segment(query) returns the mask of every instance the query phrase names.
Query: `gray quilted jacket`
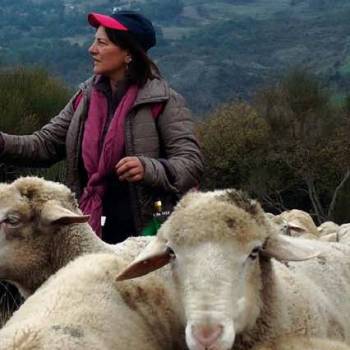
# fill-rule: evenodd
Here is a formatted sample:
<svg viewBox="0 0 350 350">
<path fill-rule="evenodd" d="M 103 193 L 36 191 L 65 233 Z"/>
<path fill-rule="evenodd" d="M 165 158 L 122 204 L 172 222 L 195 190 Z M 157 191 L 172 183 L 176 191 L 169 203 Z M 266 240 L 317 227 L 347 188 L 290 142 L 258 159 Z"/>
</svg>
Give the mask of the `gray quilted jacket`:
<svg viewBox="0 0 350 350">
<path fill-rule="evenodd" d="M 126 120 L 125 131 L 125 151 L 126 155 L 138 156 L 145 167 L 145 175 L 143 181 L 138 183 L 130 183 L 130 196 L 134 214 L 135 227 L 139 230 L 147 224 L 152 217 L 154 201 L 160 197 L 166 210 L 171 209 L 176 198 L 198 184 L 203 170 L 203 159 L 198 143 L 194 135 L 193 122 L 182 97 L 169 87 L 163 79 L 155 79 L 147 82 L 145 86 L 140 90 L 135 102 L 134 106 Z M 86 182 L 86 174 L 82 164 L 81 151 L 81 146 L 84 124 L 88 109 L 89 101 L 89 94 L 95 78 L 94 77 L 81 84 L 79 91 L 72 98 L 62 111 L 47 124 L 31 135 L 25 135 L 19 136 L 2 133 L 3 143 L 3 148 L 0 152 L 0 161 L 17 165 L 35 167 L 46 167 L 65 158 L 67 159 L 67 184 L 76 194 L 79 199 Z M 152 115 L 150 105 L 159 102 L 164 103 L 164 109 L 155 121 Z M 82 98 L 77 108 L 73 107 L 76 96 L 82 92 Z"/>
</svg>

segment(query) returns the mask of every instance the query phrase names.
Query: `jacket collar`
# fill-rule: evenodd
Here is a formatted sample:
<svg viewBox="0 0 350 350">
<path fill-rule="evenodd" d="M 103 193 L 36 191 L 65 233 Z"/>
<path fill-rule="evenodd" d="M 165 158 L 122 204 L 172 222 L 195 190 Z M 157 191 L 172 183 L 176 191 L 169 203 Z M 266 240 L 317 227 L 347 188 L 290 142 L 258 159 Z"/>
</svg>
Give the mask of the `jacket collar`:
<svg viewBox="0 0 350 350">
<path fill-rule="evenodd" d="M 162 102 L 168 100 L 170 92 L 169 91 L 169 87 L 166 81 L 162 79 L 155 79 L 151 80 L 148 80 L 144 86 L 140 89 L 134 105 L 135 106 L 148 103 Z"/>
<path fill-rule="evenodd" d="M 163 102 L 168 100 L 170 95 L 170 91 L 169 87 L 167 83 L 163 78 L 158 79 L 148 80 L 144 86 L 139 90 L 138 94 L 133 107 L 143 104 L 152 103 Z M 85 92 L 90 90 L 92 86 L 98 77 L 94 76 L 89 79 L 80 85 L 80 89 Z"/>
</svg>

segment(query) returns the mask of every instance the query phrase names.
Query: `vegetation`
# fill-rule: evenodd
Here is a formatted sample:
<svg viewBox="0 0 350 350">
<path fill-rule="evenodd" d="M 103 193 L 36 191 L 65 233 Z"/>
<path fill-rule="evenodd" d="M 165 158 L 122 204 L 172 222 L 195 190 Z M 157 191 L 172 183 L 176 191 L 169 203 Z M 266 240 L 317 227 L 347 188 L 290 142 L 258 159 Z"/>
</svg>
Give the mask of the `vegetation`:
<svg viewBox="0 0 350 350">
<path fill-rule="evenodd" d="M 170 20 L 177 16 L 181 15 L 184 5 L 181 0 L 166 0 L 158 1 L 152 0 L 143 3 L 139 6 L 141 12 L 147 16 L 152 18 L 161 22 L 165 21 L 165 22 Z"/>
<path fill-rule="evenodd" d="M 62 82 L 49 76 L 47 72 L 41 69 L 28 69 L 18 68 L 11 70 L 4 70 L 0 71 L 0 130 L 4 132 L 16 134 L 27 134 L 31 133 L 43 125 L 60 111 L 67 102 L 71 94 L 70 89 L 65 86 Z M 8 181 L 14 179 L 22 174 L 34 173 L 45 177 L 51 179 L 63 180 L 64 164 L 59 164 L 50 170 L 20 169 L 10 166 L 4 164 L 0 164 L 0 181 Z"/>
<path fill-rule="evenodd" d="M 0 103 L 0 113 L 1 117 L 0 124 L 0 130 L 11 133 L 29 133 L 35 130 L 46 122 L 56 114 L 65 104 L 70 96 L 71 92 L 64 84 L 56 79 L 51 78 L 47 72 L 41 69 L 31 69 L 18 68 L 10 70 L 4 70 L 0 71 L 0 92 L 1 96 Z"/>
<path fill-rule="evenodd" d="M 91 67 L 87 51 L 93 35 L 93 29 L 87 25 L 86 16 L 91 10 L 109 13 L 114 9 L 131 9 L 145 13 L 155 24 L 158 34 L 158 46 L 149 52 L 156 60 L 165 76 L 178 91 L 184 94 L 190 106 L 198 116 L 206 114 L 224 102 L 228 102 L 233 98 L 250 98 L 258 87 L 275 82 L 293 66 L 298 64 L 306 66 L 325 82 L 333 91 L 345 96 L 350 86 L 349 71 L 350 54 L 348 40 L 350 29 L 350 3 L 346 0 L 325 1 L 321 0 L 218 0 L 214 1 L 202 0 L 112 0 L 74 0 L 23 0 L 13 1 L 3 0 L 0 12 L 0 62 L 7 65 L 22 64 L 29 66 L 44 66 L 53 74 L 62 77 L 71 86 L 76 86 L 91 74 Z"/>
<path fill-rule="evenodd" d="M 309 211 L 318 223 L 328 220 L 333 220 L 340 223 L 350 221 L 350 212 L 347 206 L 338 204 L 350 199 L 349 185 L 350 181 L 350 141 L 348 136 L 350 132 L 350 117 L 348 108 L 330 105 L 330 95 L 313 76 L 298 70 L 292 72 L 281 82 L 275 86 L 261 90 L 256 96 L 253 104 L 237 102 L 226 105 L 219 109 L 199 126 L 199 131 L 206 158 L 206 174 L 203 186 L 208 189 L 233 186 L 244 189 L 261 200 L 267 210 L 276 212 L 297 207 Z"/>
</svg>

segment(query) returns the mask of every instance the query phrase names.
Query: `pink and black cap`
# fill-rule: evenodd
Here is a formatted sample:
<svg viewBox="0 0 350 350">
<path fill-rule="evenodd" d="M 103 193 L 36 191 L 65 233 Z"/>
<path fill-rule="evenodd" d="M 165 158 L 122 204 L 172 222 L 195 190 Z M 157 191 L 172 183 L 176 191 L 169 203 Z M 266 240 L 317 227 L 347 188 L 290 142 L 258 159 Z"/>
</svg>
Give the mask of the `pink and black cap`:
<svg viewBox="0 0 350 350">
<path fill-rule="evenodd" d="M 145 51 L 156 45 L 156 37 L 154 28 L 151 22 L 146 18 L 142 15 L 136 12 L 132 11 L 119 11 L 110 15 L 105 15 L 97 13 L 90 13 L 88 16 L 88 22 L 94 27 L 99 27 L 100 25 L 104 27 L 116 30 L 129 32 L 137 41 Z"/>
</svg>

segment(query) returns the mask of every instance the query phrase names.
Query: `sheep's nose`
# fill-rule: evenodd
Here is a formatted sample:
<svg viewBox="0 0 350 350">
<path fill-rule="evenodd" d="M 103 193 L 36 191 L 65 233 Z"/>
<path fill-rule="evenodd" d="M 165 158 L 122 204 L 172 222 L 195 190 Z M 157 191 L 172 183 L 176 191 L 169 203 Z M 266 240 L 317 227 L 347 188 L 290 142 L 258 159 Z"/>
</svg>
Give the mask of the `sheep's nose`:
<svg viewBox="0 0 350 350">
<path fill-rule="evenodd" d="M 199 342 L 202 346 L 207 347 L 211 346 L 215 341 L 219 338 L 223 331 L 223 326 L 221 325 L 193 325 L 191 330 L 192 330 L 193 337 Z"/>
</svg>

